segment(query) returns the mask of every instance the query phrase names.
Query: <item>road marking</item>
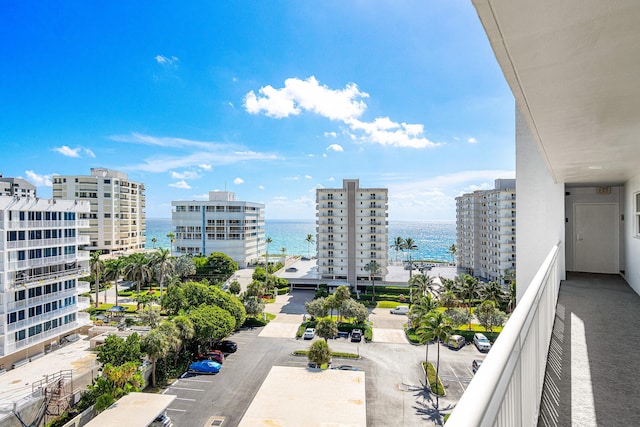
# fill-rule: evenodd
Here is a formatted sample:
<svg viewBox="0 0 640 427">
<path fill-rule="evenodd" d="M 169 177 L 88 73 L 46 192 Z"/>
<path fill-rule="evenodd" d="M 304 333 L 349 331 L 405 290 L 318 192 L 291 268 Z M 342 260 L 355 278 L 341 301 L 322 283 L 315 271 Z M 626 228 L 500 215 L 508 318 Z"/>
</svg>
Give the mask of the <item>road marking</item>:
<svg viewBox="0 0 640 427">
<path fill-rule="evenodd" d="M 196 401 L 196 399 L 186 398 L 175 397 L 177 398 L 175 400 L 193 401 Z"/>
<path fill-rule="evenodd" d="M 167 408 L 166 410 L 169 411 L 186 412 L 186 410 L 181 409 Z"/>
<path fill-rule="evenodd" d="M 187 378 L 183 378 L 178 381 L 188 381 L 195 382 L 206 383 L 210 383 L 213 381 L 200 380 Z"/>
<path fill-rule="evenodd" d="M 463 391 L 463 393 L 466 389 L 462 382 L 461 381 L 459 377 L 450 365 L 449 364 L 449 368 L 453 374 L 457 381 L 460 385 Z"/>
<path fill-rule="evenodd" d="M 188 388 L 178 387 L 172 386 L 171 389 L 182 390 L 193 391 L 202 392 L 206 391 L 203 389 L 198 389 Z"/>
</svg>

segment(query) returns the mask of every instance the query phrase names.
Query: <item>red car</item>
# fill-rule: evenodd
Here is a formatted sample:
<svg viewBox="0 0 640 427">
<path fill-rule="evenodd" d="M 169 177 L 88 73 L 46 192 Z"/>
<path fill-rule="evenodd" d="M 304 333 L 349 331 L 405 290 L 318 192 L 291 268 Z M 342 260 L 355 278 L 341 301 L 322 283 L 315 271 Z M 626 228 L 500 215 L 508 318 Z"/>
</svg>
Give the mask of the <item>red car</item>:
<svg viewBox="0 0 640 427">
<path fill-rule="evenodd" d="M 212 360 L 218 363 L 222 364 L 224 360 L 224 356 L 222 352 L 218 350 L 210 350 L 203 354 L 199 354 L 197 359 L 200 361 L 203 360 Z"/>
</svg>

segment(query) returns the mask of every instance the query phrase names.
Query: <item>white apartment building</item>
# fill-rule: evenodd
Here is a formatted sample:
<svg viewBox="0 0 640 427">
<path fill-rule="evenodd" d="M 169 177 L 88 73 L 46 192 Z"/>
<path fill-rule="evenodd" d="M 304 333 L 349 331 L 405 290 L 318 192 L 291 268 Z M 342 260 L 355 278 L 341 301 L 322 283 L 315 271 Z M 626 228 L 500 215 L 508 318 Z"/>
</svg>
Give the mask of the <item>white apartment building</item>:
<svg viewBox="0 0 640 427">
<path fill-rule="evenodd" d="M 264 204 L 236 200 L 235 193 L 220 191 L 209 191 L 209 200 L 203 201 L 172 201 L 172 221 L 175 237 L 171 253 L 175 256 L 186 254 L 196 255 L 201 254 L 207 256 L 214 252 L 222 252 L 231 257 L 242 269 L 265 253 L 265 229 L 264 216 L 265 208 Z"/>
<path fill-rule="evenodd" d="M 324 188 L 316 190 L 316 197 L 318 272 L 321 279 L 346 281 L 353 287 L 370 282 L 370 274 L 363 268 L 372 261 L 376 261 L 381 267 L 381 274 L 375 277 L 376 280 L 384 280 L 388 263 L 388 190 L 384 188 L 360 188 L 358 179 L 344 179 L 342 188 Z"/>
<path fill-rule="evenodd" d="M 104 253 L 140 249 L 145 248 L 146 238 L 145 193 L 144 184 L 128 180 L 128 174 L 103 168 L 91 168 L 91 176 L 77 175 L 54 175 L 52 195 L 54 199 L 79 200 L 90 201 L 91 211 L 82 217 L 89 220 L 89 228 L 81 232 L 89 237 L 88 249 L 92 251 L 100 250 Z"/>
<path fill-rule="evenodd" d="M 640 1 L 620 0 L 600 2 L 537 0 L 472 0 L 516 103 L 516 176 L 518 188 L 517 233 L 517 283 L 518 305 L 448 420 L 446 426 L 482 426 L 637 425 L 640 420 L 637 409 L 640 385 L 636 377 L 638 308 L 640 304 L 640 137 L 640 85 L 637 74 L 640 69 Z"/>
<path fill-rule="evenodd" d="M 23 179 L 19 178 L 14 178 L 4 177 L 0 173 L 0 196 L 9 196 L 32 197 L 36 197 L 36 187 L 27 181 Z"/>
<path fill-rule="evenodd" d="M 515 179 L 496 179 L 494 189 L 488 190 L 479 190 L 456 197 L 457 261 L 458 270 L 487 281 L 502 280 L 508 270 L 515 272 L 516 266 L 516 186 Z"/>
<path fill-rule="evenodd" d="M 80 311 L 89 307 L 90 299 L 78 296 L 89 291 L 89 284 L 77 280 L 89 274 L 89 253 L 78 248 L 88 243 L 88 237 L 81 234 L 81 230 L 88 226 L 88 221 L 79 218 L 90 211 L 89 202 L 11 196 L 0 196 L 0 366 L 9 369 L 14 365 L 43 354 L 47 346 L 90 322 L 88 314 Z"/>
</svg>

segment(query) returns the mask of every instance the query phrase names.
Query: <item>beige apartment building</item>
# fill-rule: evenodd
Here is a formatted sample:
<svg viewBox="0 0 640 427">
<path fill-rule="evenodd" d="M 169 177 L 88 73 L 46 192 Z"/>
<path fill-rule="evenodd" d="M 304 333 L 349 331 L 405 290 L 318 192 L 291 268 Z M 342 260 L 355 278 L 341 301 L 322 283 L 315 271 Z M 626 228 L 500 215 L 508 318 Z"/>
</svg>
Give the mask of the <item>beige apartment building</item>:
<svg viewBox="0 0 640 427">
<path fill-rule="evenodd" d="M 479 190 L 456 197 L 457 265 L 459 271 L 464 272 L 488 281 L 503 280 L 509 270 L 515 273 L 516 261 L 516 184 L 515 179 L 496 179 L 494 189 L 488 190 Z"/>
<path fill-rule="evenodd" d="M 172 246 L 172 255 L 177 256 L 187 254 L 196 255 L 201 254 L 207 256 L 214 252 L 221 252 L 226 254 L 243 268 L 263 255 L 266 247 L 265 232 L 264 204 L 237 200 L 234 192 L 210 191 L 208 200 L 192 201 L 172 201 L 172 226 L 174 230 L 175 240 Z"/>
<path fill-rule="evenodd" d="M 89 202 L 91 209 L 82 219 L 89 219 L 89 228 L 81 232 L 89 237 L 89 242 L 87 248 L 92 251 L 100 250 L 104 253 L 141 249 L 145 247 L 146 240 L 145 195 L 145 189 L 144 184 L 129 180 L 126 173 L 103 168 L 91 168 L 91 175 L 60 175 L 54 177 L 52 194 L 54 199 L 76 200 L 85 200 Z"/>
<path fill-rule="evenodd" d="M 375 280 L 384 280 L 388 263 L 388 188 L 360 188 L 358 179 L 343 179 L 343 188 L 324 188 L 316 190 L 316 208 L 318 268 L 319 276 L 323 279 L 349 282 L 352 287 L 362 284 L 369 284 L 371 274 L 364 267 L 372 261 L 377 261 L 382 273 Z"/>
</svg>

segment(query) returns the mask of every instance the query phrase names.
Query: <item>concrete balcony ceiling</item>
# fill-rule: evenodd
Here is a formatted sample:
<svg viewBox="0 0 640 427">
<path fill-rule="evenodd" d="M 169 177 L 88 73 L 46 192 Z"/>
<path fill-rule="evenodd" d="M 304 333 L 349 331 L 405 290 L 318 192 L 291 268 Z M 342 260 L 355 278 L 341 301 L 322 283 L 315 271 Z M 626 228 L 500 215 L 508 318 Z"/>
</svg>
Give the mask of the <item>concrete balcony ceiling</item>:
<svg viewBox="0 0 640 427">
<path fill-rule="evenodd" d="M 472 0 L 489 38 L 493 50 L 524 117 L 556 182 L 584 184 L 620 184 L 637 174 L 640 155 L 640 78 L 640 26 L 637 21 L 640 14 L 640 0 L 537 0 Z"/>
</svg>

